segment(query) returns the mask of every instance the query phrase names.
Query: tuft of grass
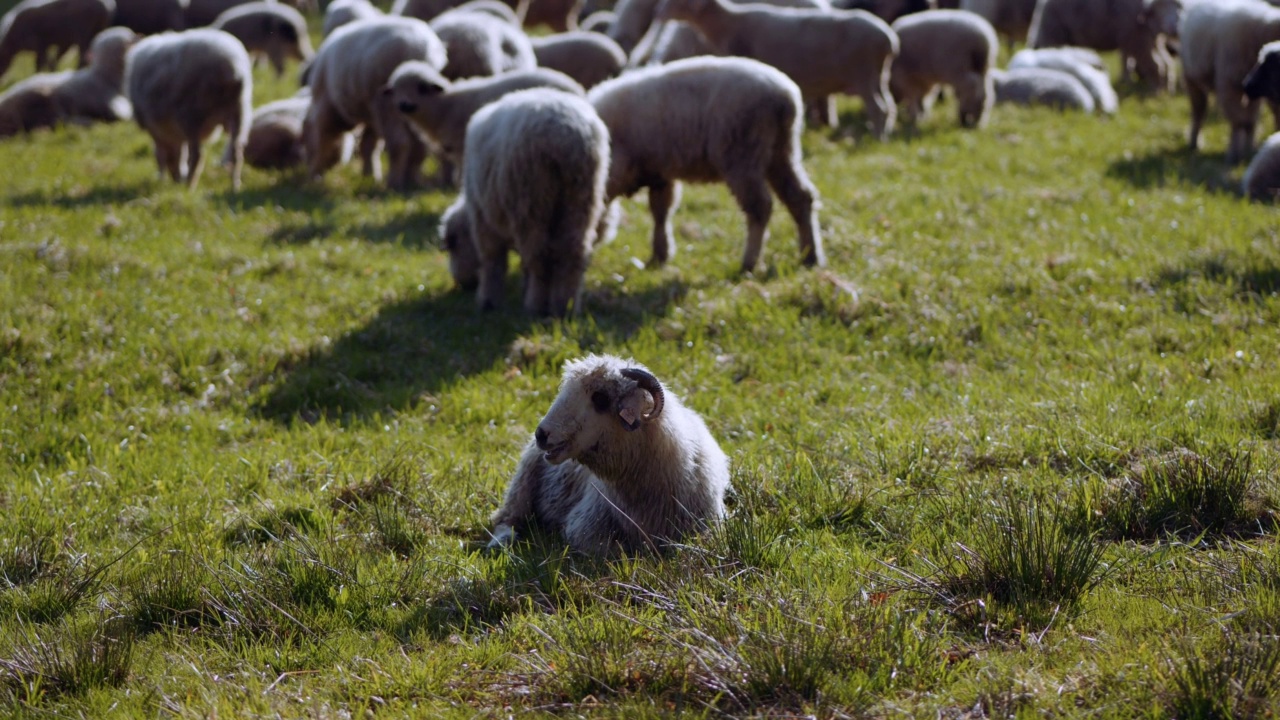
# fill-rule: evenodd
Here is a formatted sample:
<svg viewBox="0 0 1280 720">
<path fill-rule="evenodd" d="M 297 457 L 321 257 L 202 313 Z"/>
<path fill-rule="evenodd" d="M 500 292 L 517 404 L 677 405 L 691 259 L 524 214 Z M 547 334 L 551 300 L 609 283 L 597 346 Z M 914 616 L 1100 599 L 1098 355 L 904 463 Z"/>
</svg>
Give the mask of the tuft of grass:
<svg viewBox="0 0 1280 720">
<path fill-rule="evenodd" d="M 29 627 L 19 634 L 20 640 L 8 648 L 0 651 L 0 688 L 14 700 L 31 704 L 68 695 L 78 695 L 99 687 L 114 687 L 123 684 L 128 678 L 134 659 L 134 636 L 126 624 L 99 616 L 92 621 L 62 628 L 53 633 L 41 632 Z"/>
<path fill-rule="evenodd" d="M 166 629 L 198 628 L 213 618 L 208 594 L 214 585 L 214 579 L 203 559 L 186 552 L 176 550 L 164 554 L 161 558 L 139 569 L 122 587 L 127 609 L 139 634 Z"/>
<path fill-rule="evenodd" d="M 305 533 L 317 530 L 321 527 L 321 519 L 314 510 L 304 507 L 287 507 L 279 511 L 270 510 L 257 517 L 241 517 L 229 525 L 223 533 L 224 543 L 231 547 L 241 545 L 271 543 L 295 537 Z"/>
<path fill-rule="evenodd" d="M 1274 716 L 1280 697 L 1280 642 L 1274 634 L 1224 632 L 1220 640 L 1202 645 L 1171 649 L 1166 657 L 1167 687 L 1164 699 L 1172 716 L 1187 720 L 1249 719 Z"/>
</svg>

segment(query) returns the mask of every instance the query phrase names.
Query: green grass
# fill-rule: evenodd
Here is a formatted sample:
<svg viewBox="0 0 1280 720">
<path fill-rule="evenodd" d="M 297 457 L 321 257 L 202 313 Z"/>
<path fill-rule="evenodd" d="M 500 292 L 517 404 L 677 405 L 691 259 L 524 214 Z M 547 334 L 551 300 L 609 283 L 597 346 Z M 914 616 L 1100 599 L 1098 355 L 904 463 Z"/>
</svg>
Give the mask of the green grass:
<svg viewBox="0 0 1280 720">
<path fill-rule="evenodd" d="M 1001 107 L 984 131 L 957 130 L 947 104 L 924 126 L 881 145 L 858 133 L 805 132 L 806 167 L 821 191 L 829 268 L 812 272 L 798 266 L 794 227 L 779 206 L 762 269 L 738 275 L 744 221 L 723 187 L 690 187 L 675 220 L 680 249 L 668 268 L 643 270 L 650 220 L 642 197 L 628 203 L 619 237 L 592 258 L 582 315 L 557 323 L 524 318 L 515 299 L 486 316 L 452 286 L 434 232 L 450 193 L 392 194 L 343 167 L 316 186 L 251 170 L 236 195 L 224 169 L 210 165 L 196 194 L 156 179 L 149 140 L 133 125 L 73 128 L 0 143 L 0 713 L 17 716 L 502 716 L 526 713 L 631 717 L 676 715 L 1203 717 L 1275 713 L 1274 637 L 1280 624 L 1280 563 L 1275 536 L 1280 399 L 1280 247 L 1276 210 L 1239 199 L 1240 168 L 1223 164 L 1227 128 L 1214 118 L 1201 155 L 1185 153 L 1186 99 L 1127 97 L 1114 120 Z M 726 525 L 665 556 L 593 561 L 567 554 L 556 538 L 536 535 L 504 555 L 477 552 L 519 453 L 556 391 L 561 363 L 589 351 L 636 356 L 703 416 L 731 459 L 735 489 Z M 258 102 L 289 94 L 288 82 L 258 74 Z M 862 116 L 856 101 L 841 105 L 846 129 Z M 4 81 L 32 71 L 24 58 Z"/>
</svg>

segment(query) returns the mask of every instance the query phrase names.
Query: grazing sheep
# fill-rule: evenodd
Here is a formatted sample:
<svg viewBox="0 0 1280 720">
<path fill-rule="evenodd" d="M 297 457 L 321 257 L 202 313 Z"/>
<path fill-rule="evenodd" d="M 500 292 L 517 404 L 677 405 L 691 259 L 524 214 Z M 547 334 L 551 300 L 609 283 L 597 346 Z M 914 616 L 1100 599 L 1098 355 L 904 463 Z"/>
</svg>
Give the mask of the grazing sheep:
<svg viewBox="0 0 1280 720">
<path fill-rule="evenodd" d="M 337 28 L 358 20 L 380 18 L 384 13 L 368 0 L 335 0 L 326 7 L 322 32 L 324 37 L 328 37 Z"/>
<path fill-rule="evenodd" d="M 831 6 L 845 10 L 864 10 L 876 15 L 886 22 L 893 23 L 898 19 L 907 15 L 937 8 L 935 0 L 836 0 Z"/>
<path fill-rule="evenodd" d="M 903 108 L 907 121 L 913 123 L 930 109 L 939 85 L 950 85 L 956 97 L 960 124 L 965 127 L 977 127 L 984 123 L 995 96 L 987 72 L 995 66 L 999 45 L 994 29 L 988 21 L 973 13 L 961 10 L 929 10 L 904 16 L 893 23 L 892 28 L 899 38 L 900 50 L 892 65 L 890 85 L 894 98 Z"/>
<path fill-rule="evenodd" d="M 154 34 L 169 31 L 179 31 L 185 29 L 185 18 L 188 0 L 116 0 L 116 12 L 113 24 L 126 27 L 141 35 Z"/>
<path fill-rule="evenodd" d="M 491 517 L 495 527 L 489 548 L 499 548 L 514 543 L 517 531 L 532 522 L 562 535 L 573 550 L 598 555 L 654 549 L 685 541 L 693 534 L 720 523 L 724 516 L 724 496 L 730 485 L 728 460 L 700 416 L 667 390 L 651 372 L 635 362 L 611 356 L 591 356 L 566 363 L 559 393 L 526 447 L 499 510 Z"/>
<path fill-rule="evenodd" d="M 1014 54 L 1009 63 L 1009 69 L 1041 68 L 1055 69 L 1073 75 L 1089 92 L 1097 109 L 1105 114 L 1112 115 L 1117 112 L 1119 99 L 1100 60 L 1092 50 L 1072 47 L 1055 47 L 1038 49 L 1024 49 Z"/>
<path fill-rule="evenodd" d="M 997 104 L 1010 103 L 1025 105 L 1045 105 L 1059 110 L 1076 109 L 1091 114 L 1096 107 L 1093 98 L 1081 82 L 1074 76 L 1065 72 L 1048 68 L 1023 68 L 1004 71 L 994 69 L 990 71 L 993 82 Z"/>
<path fill-rule="evenodd" d="M 448 60 L 441 74 L 452 80 L 481 76 L 491 76 L 510 71 L 531 69 L 538 66 L 529 39 L 520 28 L 484 12 L 450 10 L 432 20 L 430 26 L 444 44 Z"/>
<path fill-rule="evenodd" d="M 609 201 L 647 188 L 650 210 L 654 220 L 651 264 L 664 264 L 675 252 L 670 217 L 679 200 L 680 181 L 725 182 L 747 217 L 747 236 L 741 267 L 745 272 L 755 269 L 765 240 L 772 208 L 771 187 L 797 223 L 800 254 L 805 266 L 826 264 L 817 219 L 817 193 L 801 165 L 800 139 L 803 123 L 799 88 L 781 72 L 762 63 L 744 58 L 699 57 L 630 72 L 595 87 L 587 96 L 609 128 L 612 140 L 612 159 L 608 189 Z"/>
<path fill-rule="evenodd" d="M 98 34 L 90 48 L 91 65 L 76 71 L 35 75 L 17 83 L 0 95 L 0 138 L 66 123 L 110 122 L 129 119 L 132 115 L 131 106 L 122 93 L 126 52 L 137 37 L 128 28 L 112 28 Z"/>
<path fill-rule="evenodd" d="M 1253 201 L 1275 202 L 1280 196 L 1280 133 L 1275 133 L 1268 137 L 1259 148 L 1244 174 L 1242 188 L 1245 196 Z"/>
<path fill-rule="evenodd" d="M 467 150 L 463 175 L 464 191 L 452 213 L 464 212 L 471 246 L 466 248 L 466 239 L 454 247 L 451 258 L 462 248 L 478 257 L 477 303 L 484 310 L 501 306 L 509 251 L 514 249 L 520 257 L 524 281 L 524 309 L 531 314 L 560 316 L 579 306 L 584 275 L 599 225 L 605 211 L 604 195 L 609 163 L 609 137 L 607 128 L 584 98 L 551 88 L 534 88 L 509 94 L 477 111 L 466 131 Z"/>
<path fill-rule="evenodd" d="M 617 44 L 602 34 L 580 31 L 575 31 L 530 39 L 538 66 L 558 71 L 572 78 L 587 90 L 602 82 L 618 75 L 626 65 L 626 55 Z"/>
<path fill-rule="evenodd" d="M 18 52 L 30 51 L 34 53 L 37 71 L 53 70 L 62 56 L 73 47 L 79 50 L 79 67 L 87 66 L 87 51 L 95 36 L 110 25 L 115 9 L 115 0 L 23 0 L 0 18 L 0 78 L 4 75 Z"/>
<path fill-rule="evenodd" d="M 1160 29 L 1146 21 L 1145 10 L 1146 0 L 1039 0 L 1028 36 L 1029 48 L 1044 48 L 1066 46 L 1085 47 L 1103 51 L 1119 50 L 1122 60 L 1123 78 L 1128 79 L 1131 62 L 1140 81 L 1150 90 L 1171 90 L 1173 62 L 1165 49 Z"/>
<path fill-rule="evenodd" d="M 686 22 L 678 21 L 660 21 L 652 24 L 645 36 L 631 53 L 629 66 L 636 67 L 670 62 L 675 60 L 706 55 L 722 55 L 701 32 Z M 827 10 L 832 7 L 827 0 L 752 0 L 752 2 L 779 7 L 807 8 Z"/>
<path fill-rule="evenodd" d="M 311 100 L 310 93 L 304 89 L 302 94 L 269 103 L 254 110 L 244 150 L 244 162 L 253 167 L 266 170 L 285 170 L 303 166 L 305 159 L 305 147 L 302 129 Z M 223 163 L 232 161 L 229 147 Z"/>
<path fill-rule="evenodd" d="M 1228 163 L 1242 162 L 1252 153 L 1259 102 L 1243 93 L 1244 79 L 1255 64 L 1264 45 L 1280 39 L 1280 9 L 1254 0 L 1215 0 L 1188 4 L 1180 26 L 1181 54 L 1184 80 L 1191 105 L 1191 121 L 1188 137 L 1190 149 L 1196 150 L 1207 107 L 1209 93 L 1214 93 L 1224 116 L 1232 127 L 1227 154 Z"/>
<path fill-rule="evenodd" d="M 1026 40 L 1038 0 L 960 0 L 959 9 L 971 11 L 987 19 L 1000 35 L 1004 36 L 1010 44 Z"/>
<path fill-rule="evenodd" d="M 657 17 L 662 20 L 684 20 L 697 28 L 720 53 L 756 59 L 781 70 L 798 85 L 807 101 L 815 101 L 841 92 L 861 96 L 874 134 L 884 140 L 891 133 L 896 112 L 889 89 L 890 67 L 899 50 L 897 36 L 885 22 L 867 12 L 786 8 L 757 5 L 737 5 L 727 0 L 664 0 Z"/>
<path fill-rule="evenodd" d="M 252 2 L 234 7 L 218 16 L 212 26 L 230 33 L 242 42 L 253 57 L 266 56 L 279 77 L 283 75 L 285 57 L 292 57 L 301 62 L 309 62 L 313 55 L 305 18 L 296 9 L 271 0 Z"/>
<path fill-rule="evenodd" d="M 233 36 L 221 30 L 198 29 L 150 36 L 139 41 L 128 54 L 125 75 L 125 86 L 137 122 L 153 138 L 157 163 L 161 173 L 167 172 L 174 181 L 183 181 L 182 157 L 186 156 L 185 179 L 189 188 L 196 188 L 203 164 L 202 144 L 220 126 L 226 130 L 232 147 L 232 186 L 239 190 L 244 146 L 249 128 L 252 109 L 252 76 L 250 59 L 243 45 Z"/>
<path fill-rule="evenodd" d="M 426 147 L 409 128 L 383 89 L 396 68 L 404 62 L 418 60 L 438 69 L 445 66 L 446 56 L 444 45 L 424 21 L 405 17 L 387 16 L 350 23 L 336 30 L 321 46 L 311 64 L 310 83 L 314 97 L 304 126 L 309 172 L 317 178 L 340 160 L 343 136 L 363 125 L 360 147 L 364 173 L 380 179 L 381 173 L 377 152 L 379 143 L 385 143 L 391 165 L 386 184 L 394 189 L 408 189 L 419 182 L 421 165 L 426 155 Z"/>
<path fill-rule="evenodd" d="M 586 17 L 579 25 L 580 31 L 609 35 L 618 18 L 617 12 L 611 11 L 598 11 Z"/>
<path fill-rule="evenodd" d="M 185 27 L 189 29 L 198 27 L 211 26 L 221 14 L 235 7 L 255 1 L 253 0 L 188 0 L 185 16 Z"/>
</svg>

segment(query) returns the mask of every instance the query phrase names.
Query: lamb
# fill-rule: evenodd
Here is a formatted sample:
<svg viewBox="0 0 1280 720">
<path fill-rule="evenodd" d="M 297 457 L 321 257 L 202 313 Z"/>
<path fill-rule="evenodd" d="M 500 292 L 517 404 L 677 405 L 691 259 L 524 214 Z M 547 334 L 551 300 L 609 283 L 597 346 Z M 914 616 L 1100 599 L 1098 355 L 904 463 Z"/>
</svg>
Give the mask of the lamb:
<svg viewBox="0 0 1280 720">
<path fill-rule="evenodd" d="M 443 44 L 426 23 L 413 18 L 388 16 L 351 23 L 338 29 L 321 46 L 311 64 L 310 83 L 313 99 L 304 127 L 309 172 L 317 178 L 339 161 L 343 135 L 362 125 L 361 152 L 365 174 L 380 179 L 381 173 L 376 151 L 379 143 L 385 142 L 391 165 L 387 183 L 392 189 L 405 190 L 420 182 L 420 165 L 426 156 L 426 147 L 409 128 L 383 89 L 394 70 L 405 61 L 419 60 L 436 69 L 445 67 L 446 55 Z"/>
<path fill-rule="evenodd" d="M 322 31 L 323 36 L 327 37 L 338 28 L 357 20 L 372 19 L 383 16 L 383 12 L 372 4 L 369 0 L 335 0 L 326 7 Z"/>
<path fill-rule="evenodd" d="M 1000 35 L 1004 36 L 1010 44 L 1023 41 L 1027 38 L 1038 0 L 960 0 L 959 9 L 967 10 L 983 17 L 989 21 Z"/>
<path fill-rule="evenodd" d="M 1068 73 L 1048 68 L 1023 68 L 1004 71 L 992 69 L 991 74 L 997 103 L 1013 103 L 1025 105 L 1046 105 L 1059 110 L 1076 109 L 1091 114 L 1096 107 L 1092 96 L 1076 77 Z"/>
<path fill-rule="evenodd" d="M 266 170 L 286 170 L 302 166 L 305 161 L 305 148 L 302 131 L 304 121 L 311 102 L 310 94 L 305 88 L 301 94 L 266 104 L 254 110 L 244 150 L 244 162 L 253 167 Z M 224 162 L 232 160 L 229 146 Z"/>
<path fill-rule="evenodd" d="M 182 158 L 186 156 L 185 179 L 190 189 L 196 188 L 203 164 L 202 144 L 220 126 L 226 130 L 232 147 L 232 187 L 237 191 L 240 187 L 243 152 L 251 118 L 252 76 L 250 59 L 243 45 L 233 36 L 221 30 L 200 29 L 150 36 L 138 42 L 127 55 L 125 86 L 137 123 L 153 137 L 158 168 L 176 181 L 183 181 Z"/>
<path fill-rule="evenodd" d="M 612 11 L 598 11 L 586 17 L 579 25 L 579 31 L 598 33 L 609 36 L 618 18 L 617 12 Z"/>
<path fill-rule="evenodd" d="M 772 207 L 770 188 L 779 196 L 797 224 L 799 250 L 805 266 L 826 264 L 817 219 L 817 192 L 801 166 L 800 143 L 803 121 L 799 88 L 779 70 L 746 58 L 699 57 L 630 72 L 595 87 L 587 96 L 609 128 L 612 141 L 612 158 L 607 195 L 611 201 L 646 187 L 653 221 L 651 264 L 664 264 L 675 252 L 670 215 L 678 203 L 681 180 L 696 182 L 725 181 L 747 217 L 747 238 L 741 266 L 745 272 L 755 269 L 765 240 Z"/>
<path fill-rule="evenodd" d="M 1122 57 L 1123 77 L 1127 79 L 1131 62 L 1140 81 L 1150 90 L 1171 89 L 1173 61 L 1165 49 L 1163 37 L 1158 28 L 1145 20 L 1146 0 L 1039 0 L 1028 36 L 1029 48 L 1042 48 L 1065 46 L 1080 46 L 1104 51 L 1119 50 Z"/>
<path fill-rule="evenodd" d="M 445 45 L 448 60 L 442 72 L 445 77 L 452 80 L 480 76 L 490 76 L 510 71 L 532 69 L 538 65 L 529 39 L 520 28 L 486 13 L 467 10 L 451 10 L 432 20 L 430 26 Z"/>
<path fill-rule="evenodd" d="M 218 16 L 212 26 L 232 34 L 242 42 L 252 57 L 263 56 L 267 57 L 278 77 L 283 75 L 285 57 L 292 57 L 301 62 L 309 62 L 314 54 L 312 49 L 305 19 L 298 10 L 271 0 L 254 2 L 236 6 Z"/>
<path fill-rule="evenodd" d="M 538 68 L 533 70 L 509 73 L 487 78 L 476 78 L 452 83 L 428 63 L 408 62 L 398 67 L 389 79 L 385 92 L 393 106 L 399 109 L 409 123 L 420 131 L 437 146 L 446 162 L 462 165 L 469 122 L 480 108 L 512 92 L 533 88 L 549 88 L 580 96 L 584 94 L 583 88 L 570 78 L 553 70 Z"/>
<path fill-rule="evenodd" d="M 470 0 L 455 7 L 452 11 L 460 12 L 467 11 L 484 13 L 500 19 L 517 28 L 521 27 L 521 19 L 512 7 L 498 0 Z"/>
<path fill-rule="evenodd" d="M 964 10 L 929 10 L 904 16 L 896 21 L 892 27 L 900 41 L 900 51 L 891 68 L 890 88 L 896 101 L 903 107 L 906 121 L 914 123 L 930 108 L 939 85 L 950 85 L 955 93 L 961 126 L 976 127 L 984 124 L 995 97 L 987 71 L 995 66 L 999 45 L 994 28 L 980 16 Z"/>
<path fill-rule="evenodd" d="M 566 363 L 559 393 L 524 450 L 501 507 L 494 513 L 491 549 L 513 545 L 518 532 L 532 522 L 563 537 L 574 551 L 597 555 L 655 549 L 687 541 L 694 533 L 719 524 L 725 516 L 724 496 L 730 485 L 728 460 L 699 414 L 688 408 L 644 366 L 617 357 L 593 355 Z"/>
<path fill-rule="evenodd" d="M 95 36 L 110 25 L 115 9 L 115 0 L 23 0 L 0 18 L 0 78 L 4 75 L 18 52 L 30 51 L 35 54 L 37 71 L 53 70 L 62 56 L 73 47 L 79 48 L 79 67 L 88 65 L 87 52 Z"/>
<path fill-rule="evenodd" d="M 653 23 L 644 37 L 632 52 L 629 63 L 631 67 L 664 63 L 696 56 L 721 54 L 702 33 L 687 23 L 679 21 L 662 21 Z M 833 6 L 826 0 L 752 0 L 757 3 L 781 7 L 829 9 Z"/>
<path fill-rule="evenodd" d="M 470 248 L 464 238 L 451 255 L 463 250 L 478 257 L 477 302 L 483 311 L 501 306 L 509 250 L 514 249 L 520 257 L 525 284 L 523 306 L 529 314 L 560 316 L 579 307 L 583 280 L 598 228 L 605 213 L 604 195 L 609 163 L 609 137 L 607 128 L 584 98 L 552 88 L 534 88 L 511 93 L 479 110 L 467 127 L 463 194 L 450 214 L 465 212 Z"/>
<path fill-rule="evenodd" d="M 1094 100 L 1095 107 L 1104 114 L 1112 115 L 1117 112 L 1119 99 L 1099 58 L 1092 50 L 1073 47 L 1056 47 L 1039 49 L 1024 49 L 1014 54 L 1009 63 L 1009 69 L 1040 68 L 1054 69 L 1071 74 L 1084 86 Z"/>
<path fill-rule="evenodd" d="M 141 35 L 154 34 L 169 31 L 179 31 L 185 28 L 185 18 L 188 0 L 116 0 L 115 25 L 127 27 Z"/>
<path fill-rule="evenodd" d="M 78 71 L 36 75 L 19 82 L 0 95 L 0 137 L 71 122 L 80 123 L 99 121 L 110 122 L 129 119 L 132 115 L 131 106 L 122 93 L 125 57 L 136 36 L 128 28 L 112 28 L 98 34 L 90 48 L 91 65 Z"/>
<path fill-rule="evenodd" d="M 756 5 L 737 5 L 727 0 L 664 0 L 657 16 L 659 20 L 684 20 L 697 28 L 720 53 L 747 57 L 762 61 L 782 71 L 798 85 L 807 101 L 814 101 L 842 92 L 861 96 L 874 134 L 884 140 L 892 131 L 896 111 L 889 89 L 890 67 L 899 50 L 898 37 L 885 22 L 867 12 L 784 8 Z"/>
<path fill-rule="evenodd" d="M 602 34 L 582 31 L 575 31 L 530 39 L 535 58 L 538 66 L 558 71 L 572 78 L 584 88 L 589 89 L 603 81 L 618 75 L 626 65 L 627 56 L 617 44 Z"/>
<path fill-rule="evenodd" d="M 1280 133 L 1275 133 L 1268 137 L 1260 147 L 1248 167 L 1243 177 L 1242 188 L 1244 195 L 1251 200 L 1263 202 L 1275 202 L 1280 196 Z"/>
<path fill-rule="evenodd" d="M 1213 2 L 1196 2 L 1188 5 L 1180 26 L 1181 54 L 1184 80 L 1191 105 L 1191 123 L 1188 135 L 1190 149 L 1196 150 L 1207 107 L 1209 92 L 1216 94 L 1222 113 L 1232 127 L 1226 161 L 1233 163 L 1243 161 L 1252 151 L 1259 107 L 1257 100 L 1242 93 L 1244 79 L 1253 67 L 1264 45 L 1280 39 L 1280 9 L 1254 0 L 1220 0 Z"/>
</svg>

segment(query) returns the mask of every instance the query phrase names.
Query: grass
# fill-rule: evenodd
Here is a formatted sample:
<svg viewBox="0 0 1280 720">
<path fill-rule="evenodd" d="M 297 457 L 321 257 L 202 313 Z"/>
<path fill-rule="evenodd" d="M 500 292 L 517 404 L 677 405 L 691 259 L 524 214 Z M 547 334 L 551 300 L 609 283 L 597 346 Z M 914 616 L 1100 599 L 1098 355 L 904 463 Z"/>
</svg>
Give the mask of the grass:
<svg viewBox="0 0 1280 720">
<path fill-rule="evenodd" d="M 1280 328 L 1280 240 L 1274 208 L 1244 203 L 1235 189 L 1243 169 L 1224 165 L 1226 125 L 1212 118 L 1201 155 L 1185 153 L 1186 99 L 1127 97 L 1113 120 L 1000 107 L 983 131 L 957 130 L 946 103 L 925 125 L 880 145 L 858 132 L 859 102 L 842 102 L 845 132 L 805 131 L 805 164 L 822 194 L 828 269 L 800 268 L 790 219 L 777 211 L 762 269 L 738 275 L 744 221 L 723 187 L 689 187 L 675 220 L 680 249 L 668 268 L 640 269 L 650 225 L 643 197 L 628 202 L 619 237 L 593 257 L 581 316 L 558 322 L 528 320 L 513 302 L 486 316 L 453 287 L 433 234 L 450 192 L 390 193 L 343 167 L 316 185 L 250 170 L 238 195 L 221 167 L 209 166 L 197 194 L 155 179 L 149 141 L 132 125 L 78 127 L 0 143 L 0 612 L 0 713 L 17 716 L 507 716 L 1065 716 L 1142 717 L 1274 714 L 1274 636 L 1280 624 L 1280 573 L 1275 530 Z M 535 534 L 504 555 L 477 553 L 519 453 L 555 393 L 562 361 L 589 351 L 634 355 L 704 417 L 731 460 L 735 490 L 725 526 L 667 554 L 597 562 L 569 555 L 553 535 Z M 258 74 L 258 103 L 290 93 L 289 81 Z M 31 73 L 23 58 L 2 82 Z"/>
</svg>

